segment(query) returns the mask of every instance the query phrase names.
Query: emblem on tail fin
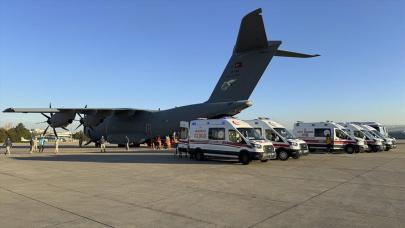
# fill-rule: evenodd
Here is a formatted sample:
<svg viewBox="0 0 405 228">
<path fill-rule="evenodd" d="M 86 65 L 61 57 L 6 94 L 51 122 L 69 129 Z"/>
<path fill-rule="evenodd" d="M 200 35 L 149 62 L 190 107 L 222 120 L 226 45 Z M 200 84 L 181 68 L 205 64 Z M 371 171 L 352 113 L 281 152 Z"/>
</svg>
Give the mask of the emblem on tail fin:
<svg viewBox="0 0 405 228">
<path fill-rule="evenodd" d="M 236 82 L 236 79 L 232 79 L 227 81 L 226 81 L 222 84 L 221 89 L 223 91 L 225 91 L 230 87 Z"/>
</svg>

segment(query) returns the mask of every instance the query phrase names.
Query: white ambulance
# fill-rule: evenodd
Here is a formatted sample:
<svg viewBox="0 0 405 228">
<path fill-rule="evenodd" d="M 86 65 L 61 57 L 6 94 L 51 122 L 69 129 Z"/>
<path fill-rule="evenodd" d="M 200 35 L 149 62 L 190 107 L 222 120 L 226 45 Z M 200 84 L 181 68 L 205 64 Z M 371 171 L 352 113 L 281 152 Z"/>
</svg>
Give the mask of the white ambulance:
<svg viewBox="0 0 405 228">
<path fill-rule="evenodd" d="M 194 120 L 189 123 L 181 120 L 180 127 L 180 136 L 178 150 L 189 153 L 198 160 L 203 160 L 207 157 L 237 157 L 242 164 L 249 164 L 251 160 L 261 160 L 262 162 L 266 162 L 270 159 L 276 159 L 276 154 L 274 148 L 271 142 L 262 138 L 248 123 L 231 117 L 228 117 L 220 119 L 202 119 Z"/>
<path fill-rule="evenodd" d="M 267 118 L 263 118 L 259 117 L 258 119 L 250 120 L 244 120 L 251 126 L 256 130 L 256 132 L 266 139 L 272 141 L 273 145 L 275 148 L 278 159 L 282 160 L 286 160 L 290 157 L 297 159 L 302 155 L 306 155 L 309 153 L 307 145 L 305 141 L 301 140 L 296 137 L 291 133 L 282 125 L 278 123 Z"/>
<path fill-rule="evenodd" d="M 385 151 L 389 151 L 390 149 L 394 148 L 393 144 L 393 140 L 390 138 L 383 135 L 378 131 L 374 128 L 368 125 L 361 125 L 361 127 L 367 131 L 375 137 L 384 140 L 385 144 L 384 149 Z"/>
<path fill-rule="evenodd" d="M 332 144 L 330 150 L 343 150 L 349 153 L 364 151 L 366 146 L 364 139 L 361 139 L 350 136 L 344 131 L 344 127 L 332 121 L 320 122 L 306 123 L 298 121 L 294 124 L 293 133 L 300 139 L 304 140 L 307 144 L 310 151 L 313 151 L 317 149 L 322 149 L 327 150 L 328 146 L 326 142 L 327 134 L 331 137 Z"/>
<path fill-rule="evenodd" d="M 378 133 L 375 133 L 386 142 L 386 146 L 385 150 L 387 150 L 392 149 L 397 147 L 395 138 L 389 136 L 388 132 L 385 126 L 377 122 L 354 122 L 361 125 L 365 125 L 375 129 Z"/>
<path fill-rule="evenodd" d="M 368 151 L 379 152 L 377 151 L 382 151 L 384 148 L 384 142 L 382 139 L 375 137 L 359 125 L 351 123 L 338 123 L 343 126 L 344 126 L 349 135 L 353 136 L 351 137 L 363 138 L 366 142 L 368 146 Z"/>
</svg>

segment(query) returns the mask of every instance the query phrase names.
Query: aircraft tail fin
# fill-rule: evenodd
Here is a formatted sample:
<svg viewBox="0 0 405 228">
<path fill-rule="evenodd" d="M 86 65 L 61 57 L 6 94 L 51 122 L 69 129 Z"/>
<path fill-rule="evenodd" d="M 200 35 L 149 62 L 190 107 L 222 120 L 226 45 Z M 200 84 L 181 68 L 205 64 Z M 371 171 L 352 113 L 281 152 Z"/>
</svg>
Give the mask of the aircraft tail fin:
<svg viewBox="0 0 405 228">
<path fill-rule="evenodd" d="M 248 100 L 250 96 L 271 60 L 273 56 L 298 57 L 316 57 L 303 54 L 278 50 L 278 48 L 282 42 L 280 41 L 268 41 L 267 38 L 263 21 L 261 14 L 262 10 L 260 8 L 248 14 L 242 19 L 236 43 L 231 57 L 215 88 L 207 102 L 210 103 L 243 100 Z"/>
<path fill-rule="evenodd" d="M 255 87 L 281 42 L 268 42 L 261 13 L 261 9 L 260 8 L 248 14 L 242 19 L 236 43 L 233 50 L 233 53 L 223 73 L 209 99 L 207 102 L 211 103 L 241 100 L 248 100 Z"/>
<path fill-rule="evenodd" d="M 260 14 L 262 11 L 260 8 L 248 14 L 242 19 L 235 47 L 234 48 L 234 53 L 239 53 L 256 49 L 260 49 L 268 47 L 268 43 L 264 25 L 262 17 Z"/>
</svg>

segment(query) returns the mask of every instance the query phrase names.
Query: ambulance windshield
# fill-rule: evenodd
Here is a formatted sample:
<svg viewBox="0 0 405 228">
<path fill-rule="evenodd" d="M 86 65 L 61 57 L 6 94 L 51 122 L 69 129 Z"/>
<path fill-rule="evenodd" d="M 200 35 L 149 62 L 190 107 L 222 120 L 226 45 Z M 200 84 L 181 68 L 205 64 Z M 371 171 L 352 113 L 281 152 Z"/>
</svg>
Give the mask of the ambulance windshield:
<svg viewBox="0 0 405 228">
<path fill-rule="evenodd" d="M 246 138 L 250 140 L 262 140 L 263 138 L 252 128 L 237 128 L 238 131 Z"/>
<path fill-rule="evenodd" d="M 371 133 L 366 130 L 362 130 L 362 132 L 366 135 L 368 139 L 373 139 L 376 137 L 372 134 L 369 134 Z"/>
<path fill-rule="evenodd" d="M 287 139 L 296 139 L 296 137 L 286 129 L 284 128 L 274 128 L 274 130 L 278 132 L 281 136 Z"/>
<path fill-rule="evenodd" d="M 365 138 L 365 137 L 364 133 L 358 130 L 354 130 L 353 132 L 355 137 L 360 138 Z"/>
<path fill-rule="evenodd" d="M 380 132 L 376 130 L 372 130 L 372 133 L 375 133 L 373 134 L 381 138 L 385 138 L 384 137 Z"/>
</svg>

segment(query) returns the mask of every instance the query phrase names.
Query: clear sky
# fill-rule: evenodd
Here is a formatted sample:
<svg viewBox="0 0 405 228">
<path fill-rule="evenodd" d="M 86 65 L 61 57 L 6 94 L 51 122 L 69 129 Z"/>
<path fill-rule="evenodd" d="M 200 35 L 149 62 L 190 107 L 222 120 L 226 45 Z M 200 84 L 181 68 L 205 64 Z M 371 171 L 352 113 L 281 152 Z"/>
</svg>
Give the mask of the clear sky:
<svg viewBox="0 0 405 228">
<path fill-rule="evenodd" d="M 359 120 L 374 120 L 387 124 L 405 124 L 405 1 L 395 0 L 371 0 L 355 1 L 351 0 L 265 1 L 106 1 L 53 0 L 22 1 L 0 0 L 0 110 L 9 107 L 47 107 L 50 101 L 54 107 L 121 107 L 161 109 L 207 101 L 231 54 L 236 38 L 241 18 L 250 11 L 261 7 L 268 38 L 283 41 L 281 48 L 285 50 L 321 54 L 321 57 L 310 59 L 274 58 L 250 98 L 254 105 L 242 112 L 239 118 L 254 118 L 258 116 L 268 116 L 290 127 L 296 120 L 309 121 L 333 120 L 338 121 Z M 22 122 L 31 127 L 44 127 L 33 123 L 45 120 L 38 114 L 8 114 L 0 113 L 0 127 L 8 122 Z"/>
</svg>

